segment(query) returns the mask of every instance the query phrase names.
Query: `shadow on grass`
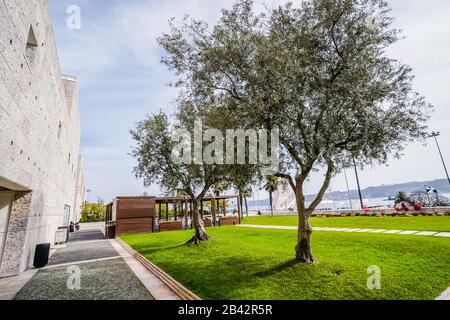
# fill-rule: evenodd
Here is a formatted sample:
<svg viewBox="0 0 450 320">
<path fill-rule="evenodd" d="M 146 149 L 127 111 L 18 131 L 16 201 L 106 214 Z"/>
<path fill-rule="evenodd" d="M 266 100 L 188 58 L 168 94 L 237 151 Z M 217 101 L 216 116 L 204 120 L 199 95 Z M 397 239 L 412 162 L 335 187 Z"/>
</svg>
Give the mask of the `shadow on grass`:
<svg viewBox="0 0 450 320">
<path fill-rule="evenodd" d="M 246 294 L 255 290 L 260 286 L 258 278 L 254 276 L 252 270 L 257 270 L 260 266 L 260 262 L 242 257 L 221 258 L 217 256 L 208 261 L 202 259 L 201 263 L 193 262 L 187 265 L 182 262 L 176 266 L 171 262 L 167 262 L 163 269 L 171 269 L 171 274 L 184 285 L 198 294 L 204 299 L 209 300 L 224 300 L 248 297 Z M 250 297 L 259 298 L 254 291 Z"/>
<path fill-rule="evenodd" d="M 297 265 L 301 264 L 301 262 L 295 259 L 293 259 L 281 264 L 275 266 L 271 268 L 254 274 L 256 277 L 260 277 L 261 278 L 271 276 L 284 271 L 293 267 Z"/>
<path fill-rule="evenodd" d="M 146 246 L 142 246 L 136 245 L 131 247 L 142 255 L 152 254 L 155 253 L 168 250 L 181 248 L 184 247 L 188 247 L 184 244 L 179 244 L 181 245 L 169 246 L 163 247 L 159 246 L 154 248 Z"/>
</svg>

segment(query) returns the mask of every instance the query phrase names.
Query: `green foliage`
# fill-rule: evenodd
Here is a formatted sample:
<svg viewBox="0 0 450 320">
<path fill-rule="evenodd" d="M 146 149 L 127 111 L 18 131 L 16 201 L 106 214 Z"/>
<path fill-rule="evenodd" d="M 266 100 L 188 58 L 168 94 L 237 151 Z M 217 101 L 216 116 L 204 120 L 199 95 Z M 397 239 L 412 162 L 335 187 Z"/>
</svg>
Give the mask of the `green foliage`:
<svg viewBox="0 0 450 320">
<path fill-rule="evenodd" d="M 206 23 L 186 17 L 183 23 L 171 22 L 171 31 L 160 38 L 159 43 L 168 53 L 162 60 L 177 76 L 176 85 L 183 89 L 186 95 L 220 115 L 219 120 L 227 119 L 227 123 L 234 123 L 233 128 L 279 128 L 280 132 L 282 167 L 277 175 L 288 180 L 299 196 L 310 174 L 323 166 L 327 172 L 317 198 L 309 208 L 299 208 L 301 215 L 310 215 L 321 201 L 333 175 L 352 164 L 354 158 L 359 165 L 385 163 L 391 153 L 397 157 L 408 142 L 426 137 L 431 107 L 412 87 L 413 76 L 411 68 L 397 60 L 387 57 L 386 51 L 401 38 L 400 31 L 395 28 L 387 2 L 383 0 L 355 0 L 351 1 L 319 0 L 301 1 L 297 7 L 290 3 L 259 13 L 254 8 L 254 0 L 239 0 L 228 10 L 224 10 L 220 21 L 210 29 Z"/>
<path fill-rule="evenodd" d="M 179 144 L 172 137 L 174 132 L 193 133 L 194 122 L 198 119 L 199 114 L 193 111 L 186 110 L 190 104 L 186 102 L 186 104 L 181 106 L 179 111 L 176 115 L 177 119 L 174 124 L 169 121 L 169 117 L 161 111 L 158 115 L 149 116 L 138 123 L 135 129 L 131 130 L 132 137 L 136 144 L 131 154 L 137 161 L 137 165 L 134 169 L 137 178 L 143 178 L 145 187 L 157 183 L 170 193 L 176 190 L 185 194 L 197 200 L 203 198 L 207 193 L 214 186 L 226 181 L 227 168 L 225 165 L 207 164 L 188 161 L 175 161 L 173 156 L 179 148 Z"/>
<path fill-rule="evenodd" d="M 85 202 L 82 207 L 82 211 L 80 221 L 81 223 L 102 222 L 106 221 L 106 207 L 102 200 L 100 200 L 96 203 L 91 203 Z"/>
<path fill-rule="evenodd" d="M 395 203 L 398 204 L 404 202 L 411 203 L 411 200 L 405 192 L 401 191 L 399 192 L 398 192 L 396 196 Z"/>
<path fill-rule="evenodd" d="M 281 181 L 281 179 L 277 177 L 272 176 L 268 176 L 266 180 L 266 182 L 264 186 L 264 190 L 265 190 L 268 192 L 275 192 L 279 189 Z"/>
</svg>

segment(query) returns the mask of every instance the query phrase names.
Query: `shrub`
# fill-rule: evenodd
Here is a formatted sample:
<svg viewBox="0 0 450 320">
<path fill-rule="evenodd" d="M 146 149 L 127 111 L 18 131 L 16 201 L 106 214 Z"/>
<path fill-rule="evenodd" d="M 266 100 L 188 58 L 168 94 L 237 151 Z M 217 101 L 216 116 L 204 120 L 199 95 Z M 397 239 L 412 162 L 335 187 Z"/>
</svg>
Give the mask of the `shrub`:
<svg viewBox="0 0 450 320">
<path fill-rule="evenodd" d="M 86 202 L 83 204 L 81 216 L 80 221 L 81 223 L 102 222 L 106 221 L 106 208 L 105 204 L 101 201 L 97 202 L 99 203 L 90 203 Z"/>
</svg>

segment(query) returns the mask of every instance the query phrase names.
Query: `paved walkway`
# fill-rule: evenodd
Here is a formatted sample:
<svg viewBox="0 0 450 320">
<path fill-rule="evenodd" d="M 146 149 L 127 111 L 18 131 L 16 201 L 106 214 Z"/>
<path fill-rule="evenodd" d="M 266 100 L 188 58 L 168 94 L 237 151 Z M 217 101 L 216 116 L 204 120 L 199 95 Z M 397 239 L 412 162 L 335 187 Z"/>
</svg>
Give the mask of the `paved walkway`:
<svg viewBox="0 0 450 320">
<path fill-rule="evenodd" d="M 109 240 L 111 244 L 117 251 L 128 265 L 133 271 L 143 284 L 156 300 L 180 300 L 180 298 L 166 285 L 151 272 L 146 268 L 138 261 L 128 252 L 115 240 Z"/>
<path fill-rule="evenodd" d="M 36 274 L 39 270 L 34 269 L 28 270 L 23 273 L 19 276 L 0 279 L 0 301 L 13 300 L 17 294 Z"/>
<path fill-rule="evenodd" d="M 0 300 L 149 300 L 177 300 L 178 296 L 122 248 L 113 240 L 105 240 L 102 232 L 97 226 L 82 226 L 82 231 L 71 234 L 69 243 L 59 247 L 50 258 L 49 263 L 46 267 L 39 270 L 31 269 L 24 272 L 21 276 L 4 279 L 0 279 Z M 79 288 L 70 288 L 77 282 L 71 281 L 74 270 L 80 274 Z"/>
<path fill-rule="evenodd" d="M 351 228 L 337 228 L 317 227 L 312 229 L 315 231 L 334 232 L 361 233 L 369 233 L 390 234 L 409 235 L 420 236 L 424 236 L 445 237 L 450 238 L 450 232 L 423 231 L 403 230 L 397 230 L 375 229 Z M 297 230 L 299 227 L 291 226 L 283 226 L 261 225 L 250 225 L 242 224 L 237 227 L 242 227 L 264 229 L 268 229 L 291 230 Z"/>
</svg>

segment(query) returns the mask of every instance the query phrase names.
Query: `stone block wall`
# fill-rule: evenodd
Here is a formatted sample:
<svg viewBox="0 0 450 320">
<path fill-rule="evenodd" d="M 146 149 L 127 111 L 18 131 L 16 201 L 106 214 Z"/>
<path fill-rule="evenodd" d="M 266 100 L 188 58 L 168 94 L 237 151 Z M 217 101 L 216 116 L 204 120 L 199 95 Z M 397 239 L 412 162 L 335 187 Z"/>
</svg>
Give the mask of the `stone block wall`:
<svg viewBox="0 0 450 320">
<path fill-rule="evenodd" d="M 18 274 L 32 264 L 35 245 L 39 243 L 53 242 L 56 229 L 65 223 L 64 218 L 65 206 L 70 206 L 72 219 L 79 213 L 79 207 L 84 199 L 84 193 L 82 159 L 80 155 L 80 118 L 78 106 L 77 81 L 74 77 L 63 75 L 60 69 L 53 31 L 46 0 L 2 0 L 0 4 L 0 188 L 18 192 L 17 209 L 13 206 L 3 258 L 0 265 L 0 276 Z"/>
<path fill-rule="evenodd" d="M 11 211 L 4 253 L 3 251 L 3 261 L 0 272 L 5 276 L 17 274 L 17 270 L 20 270 L 22 261 L 22 254 L 24 250 L 26 235 L 28 227 L 28 216 L 32 199 L 32 192 L 16 192 L 15 194 Z"/>
</svg>

